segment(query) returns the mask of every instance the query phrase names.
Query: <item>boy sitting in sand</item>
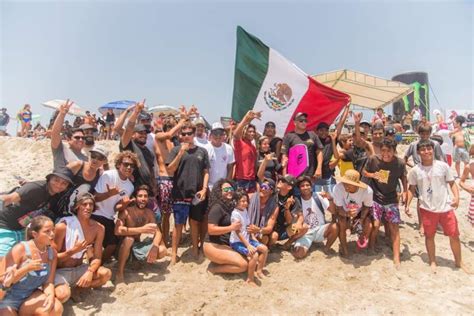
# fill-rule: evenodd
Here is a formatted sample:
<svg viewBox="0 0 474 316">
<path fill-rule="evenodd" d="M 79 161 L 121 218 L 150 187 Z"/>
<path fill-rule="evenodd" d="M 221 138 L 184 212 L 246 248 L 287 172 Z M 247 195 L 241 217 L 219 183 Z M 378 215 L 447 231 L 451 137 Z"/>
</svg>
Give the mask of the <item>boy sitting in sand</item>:
<svg viewBox="0 0 474 316">
<path fill-rule="evenodd" d="M 121 242 L 119 250 L 118 269 L 115 280 L 116 284 L 124 282 L 124 268 L 131 251 L 138 260 L 153 263 L 167 255 L 167 249 L 162 238 L 161 230 L 157 224 L 154 212 L 146 207 L 149 200 L 149 187 L 146 185 L 140 185 L 135 192 L 135 198 L 125 202 L 117 204 L 116 209 L 125 209 L 119 213 L 115 228 L 115 235 L 124 237 Z M 147 237 L 141 241 L 141 234 L 153 235 L 153 238 Z"/>
<path fill-rule="evenodd" d="M 359 227 L 359 239 L 357 242 L 358 248 L 365 248 L 368 244 L 368 238 L 370 234 L 371 226 L 370 219 L 368 218 L 369 212 L 369 208 L 373 206 L 373 190 L 364 183 L 360 181 L 360 174 L 355 170 L 347 170 L 343 177 L 336 177 L 338 184 L 335 185 L 333 196 L 336 207 L 336 212 L 338 216 L 339 236 L 341 247 L 340 252 L 345 258 L 349 255 L 346 237 L 346 229 L 351 229 L 354 223 L 359 222 L 362 226 L 362 232 Z"/>
<path fill-rule="evenodd" d="M 249 226 L 250 222 L 247 210 L 249 202 L 249 195 L 244 191 L 239 189 L 234 195 L 234 199 L 236 203 L 236 206 L 232 212 L 231 217 L 231 222 L 239 222 L 243 225 L 241 230 L 232 231 L 230 237 L 230 247 L 242 255 L 246 256 L 249 262 L 248 265 L 248 276 L 246 282 L 255 287 L 254 275 L 260 278 L 264 277 L 263 270 L 267 259 L 268 251 L 267 247 L 256 240 L 253 235 L 247 232 L 247 227 Z"/>
</svg>

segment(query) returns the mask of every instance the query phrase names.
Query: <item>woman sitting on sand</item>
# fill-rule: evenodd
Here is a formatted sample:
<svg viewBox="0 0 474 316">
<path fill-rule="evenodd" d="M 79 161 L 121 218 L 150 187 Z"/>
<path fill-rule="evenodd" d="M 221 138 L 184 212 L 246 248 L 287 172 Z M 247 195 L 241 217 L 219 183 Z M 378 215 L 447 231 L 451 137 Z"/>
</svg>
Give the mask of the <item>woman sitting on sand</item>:
<svg viewBox="0 0 474 316">
<path fill-rule="evenodd" d="M 53 282 L 56 268 L 57 256 L 55 251 L 50 246 L 54 238 L 54 224 L 48 217 L 42 216 L 38 216 L 32 220 L 27 231 L 28 240 L 15 245 L 6 257 L 6 266 L 8 267 L 16 265 L 16 269 L 11 270 L 7 284 L 3 283 L 6 294 L 2 301 L 0 301 L 0 315 L 61 315 L 63 310 L 62 304 L 55 298 Z"/>
<path fill-rule="evenodd" d="M 208 234 L 203 245 L 204 254 L 214 265 L 207 269 L 212 273 L 240 273 L 247 270 L 248 264 L 246 260 L 238 253 L 233 250 L 229 245 L 230 232 L 242 229 L 242 224 L 238 222 L 231 223 L 231 215 L 233 208 L 233 200 L 234 187 L 231 181 L 224 179 L 220 179 L 213 187 L 210 199 L 210 209 L 208 217 Z"/>
</svg>

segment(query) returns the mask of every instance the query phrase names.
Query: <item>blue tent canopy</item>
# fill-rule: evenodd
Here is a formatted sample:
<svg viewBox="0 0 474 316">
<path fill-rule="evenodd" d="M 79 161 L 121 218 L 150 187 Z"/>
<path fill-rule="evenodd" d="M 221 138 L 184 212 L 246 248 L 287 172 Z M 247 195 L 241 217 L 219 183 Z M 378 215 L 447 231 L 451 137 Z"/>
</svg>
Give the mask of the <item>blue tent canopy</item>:
<svg viewBox="0 0 474 316">
<path fill-rule="evenodd" d="M 114 114 L 118 115 L 120 114 L 127 109 L 127 108 L 136 103 L 135 101 L 126 100 L 122 100 L 120 101 L 116 101 L 110 102 L 102 106 L 97 110 L 104 115 L 107 111 L 107 110 L 112 109 L 114 113 Z"/>
</svg>

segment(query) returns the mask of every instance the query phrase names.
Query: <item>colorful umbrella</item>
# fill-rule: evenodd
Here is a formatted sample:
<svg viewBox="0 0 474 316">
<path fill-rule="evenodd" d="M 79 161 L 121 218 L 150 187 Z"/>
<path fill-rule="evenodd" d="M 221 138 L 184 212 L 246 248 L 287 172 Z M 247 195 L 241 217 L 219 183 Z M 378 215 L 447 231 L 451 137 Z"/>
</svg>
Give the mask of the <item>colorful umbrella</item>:
<svg viewBox="0 0 474 316">
<path fill-rule="evenodd" d="M 110 102 L 102 106 L 98 109 L 101 114 L 105 115 L 108 110 L 112 109 L 115 115 L 119 115 L 129 107 L 137 102 L 133 101 L 127 100 L 122 100 L 120 101 L 116 101 Z"/>
</svg>

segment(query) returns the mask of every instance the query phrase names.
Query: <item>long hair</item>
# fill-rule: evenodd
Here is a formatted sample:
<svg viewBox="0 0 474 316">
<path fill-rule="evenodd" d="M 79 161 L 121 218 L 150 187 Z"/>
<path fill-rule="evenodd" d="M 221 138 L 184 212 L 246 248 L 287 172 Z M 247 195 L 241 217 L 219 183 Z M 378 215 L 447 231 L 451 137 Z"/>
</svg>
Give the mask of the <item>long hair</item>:
<svg viewBox="0 0 474 316">
<path fill-rule="evenodd" d="M 235 190 L 235 185 L 233 181 L 229 180 L 223 178 L 223 179 L 218 180 L 214 185 L 210 195 L 209 202 L 209 210 L 214 204 L 218 203 L 231 210 L 233 208 L 234 204 L 232 200 L 228 200 L 223 198 L 222 195 L 222 188 L 223 184 L 227 183 L 230 184 Z"/>
</svg>

